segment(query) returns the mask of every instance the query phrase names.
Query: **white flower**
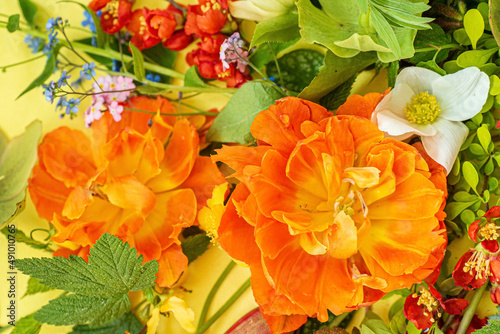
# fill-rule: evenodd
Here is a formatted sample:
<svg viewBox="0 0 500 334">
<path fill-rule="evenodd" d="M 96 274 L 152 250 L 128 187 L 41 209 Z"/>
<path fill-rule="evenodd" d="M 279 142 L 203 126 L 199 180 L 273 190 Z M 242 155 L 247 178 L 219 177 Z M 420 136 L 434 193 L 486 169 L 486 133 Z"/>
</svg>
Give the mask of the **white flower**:
<svg viewBox="0 0 500 334">
<path fill-rule="evenodd" d="M 455 73 L 443 76 L 427 69 L 415 67 L 409 67 L 401 71 L 396 80 L 395 88 L 378 104 L 372 116 L 372 121 L 383 131 L 391 137 L 403 140 L 415 134 L 420 136 L 424 147 L 429 156 L 444 167 L 449 174 L 460 148 L 468 135 L 468 128 L 461 122 L 471 118 L 480 112 L 487 98 L 490 84 L 488 76 L 475 67 L 466 68 Z"/>
<path fill-rule="evenodd" d="M 230 12 L 233 17 L 256 21 L 263 21 L 267 19 L 285 14 L 291 11 L 295 5 L 295 0 L 242 0 L 238 1 L 229 1 L 228 3 Z"/>
</svg>

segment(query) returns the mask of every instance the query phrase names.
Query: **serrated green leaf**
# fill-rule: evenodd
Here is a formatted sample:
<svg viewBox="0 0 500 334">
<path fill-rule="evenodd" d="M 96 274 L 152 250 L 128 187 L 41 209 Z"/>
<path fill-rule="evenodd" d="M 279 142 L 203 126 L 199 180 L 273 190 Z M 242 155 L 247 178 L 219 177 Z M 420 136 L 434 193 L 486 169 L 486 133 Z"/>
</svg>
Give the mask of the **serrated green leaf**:
<svg viewBox="0 0 500 334">
<path fill-rule="evenodd" d="M 85 5 L 76 1 L 67 0 L 59 1 L 59 2 L 63 2 L 76 4 L 82 7 L 92 18 L 92 20 L 95 26 L 96 31 L 96 35 L 97 47 L 100 48 L 104 48 L 105 44 L 106 35 L 101 26 L 100 20 L 98 16 L 97 16 L 95 12 Z"/>
<path fill-rule="evenodd" d="M 34 26 L 35 25 L 34 18 L 36 14 L 37 10 L 37 7 L 32 1 L 28 0 L 18 0 L 23 16 L 27 22 L 30 26 Z"/>
<path fill-rule="evenodd" d="M 16 229 L 15 234 L 16 242 L 24 243 L 33 248 L 36 249 L 50 250 L 50 247 L 48 243 L 46 243 L 40 242 L 30 238 L 27 236 L 25 234 L 22 230 Z M 6 236 L 13 233 L 9 232 L 8 226 L 5 226 L 0 232 Z"/>
<path fill-rule="evenodd" d="M 452 202 L 446 205 L 445 210 L 447 214 L 447 219 L 452 220 L 456 218 L 462 211 L 470 207 L 479 202 L 481 201 L 479 199 L 475 201 L 459 202 Z"/>
<path fill-rule="evenodd" d="M 290 47 L 296 43 L 300 39 L 298 38 L 288 42 L 280 43 L 272 43 L 270 42 L 259 45 L 256 49 L 250 56 L 249 60 L 256 68 L 260 69 L 264 67 L 268 63 L 274 60 L 278 53 Z"/>
<path fill-rule="evenodd" d="M 77 294 L 71 294 L 53 299 L 33 315 L 35 320 L 45 323 L 59 326 L 89 323 L 89 327 L 97 327 L 109 322 L 111 320 L 121 317 L 125 312 L 129 311 L 131 305 L 130 300 L 126 294 L 110 298 L 90 297 Z"/>
<path fill-rule="evenodd" d="M 322 97 L 332 91 L 353 76 L 368 66 L 376 62 L 377 58 L 374 53 L 362 53 L 350 58 L 342 58 L 337 56 L 331 52 L 327 52 L 324 60 L 324 64 L 320 69 L 318 74 L 309 85 L 300 93 L 298 97 L 312 101 L 317 101 Z"/>
<path fill-rule="evenodd" d="M 57 56 L 61 45 L 56 45 L 52 50 L 52 52 L 47 61 L 43 71 L 37 78 L 33 80 L 27 88 L 18 96 L 17 96 L 16 100 L 34 88 L 40 86 L 45 83 L 53 73 L 56 67 Z"/>
<path fill-rule="evenodd" d="M 350 94 L 353 85 L 356 79 L 357 75 L 354 75 L 349 79 L 345 82 L 323 97 L 319 100 L 319 104 L 326 108 L 328 110 L 332 111 L 338 109 L 341 105 L 345 103 Z"/>
<path fill-rule="evenodd" d="M 472 43 L 473 49 L 476 49 L 477 42 L 482 35 L 484 31 L 484 21 L 482 16 L 480 12 L 476 9 L 469 9 L 465 15 L 463 21 L 464 28 L 468 36 Z"/>
<path fill-rule="evenodd" d="M 34 319 L 34 314 L 30 314 L 30 315 L 24 317 L 16 321 L 14 328 L 11 334 L 37 334 L 40 332 L 42 324 Z"/>
<path fill-rule="evenodd" d="M 480 329 L 475 330 L 474 334 L 496 334 L 500 333 L 500 314 L 498 313 L 488 317 L 488 324 Z"/>
<path fill-rule="evenodd" d="M 500 2 L 499 2 L 495 0 L 489 0 L 490 11 L 489 20 L 490 26 L 492 30 L 492 33 L 496 41 L 498 46 L 500 46 Z"/>
<path fill-rule="evenodd" d="M 4 136 L 2 140 L 3 149 L 0 153 L 0 227 L 15 214 L 19 208 L 17 203 L 21 203 L 25 197 L 25 191 L 27 184 L 27 180 L 36 161 L 37 155 L 37 144 L 41 134 L 41 122 L 36 120 L 26 127 L 24 134 L 17 136 L 6 144 Z"/>
<path fill-rule="evenodd" d="M 210 238 L 206 234 L 202 233 L 203 234 L 199 234 L 186 238 L 181 244 L 182 250 L 188 259 L 189 263 L 193 262 L 197 258 L 201 255 L 207 250 L 210 243 Z"/>
<path fill-rule="evenodd" d="M 312 50 L 299 49 L 291 52 L 278 59 L 278 64 L 280 69 L 279 73 L 275 62 L 269 62 L 266 67 L 266 73 L 268 77 L 275 77 L 277 83 L 282 82 L 278 79 L 280 74 L 285 88 L 295 92 L 300 92 L 313 80 L 318 73 L 320 68 L 323 64 L 323 60 L 324 56 L 320 53 Z"/>
<path fill-rule="evenodd" d="M 65 257 L 20 259 L 16 260 L 16 267 L 24 273 L 40 280 L 40 283 L 54 288 L 72 292 L 89 297 L 109 298 L 123 295 L 130 291 L 142 290 L 154 284 L 158 267 L 157 260 L 150 261 L 142 265 L 143 259 L 141 254 L 138 258 L 136 248 L 129 248 L 128 243 L 123 244 L 119 238 L 106 233 L 102 235 L 91 250 L 88 265 L 82 258 L 75 256 Z"/>
<path fill-rule="evenodd" d="M 214 121 L 214 123 L 207 134 L 207 141 L 223 142 L 248 143 L 254 140 L 250 132 L 250 126 L 255 116 L 261 111 L 266 109 L 277 100 L 285 95 L 275 87 L 258 82 L 248 82 L 240 87 Z"/>
<path fill-rule="evenodd" d="M 457 65 L 463 68 L 474 66 L 480 66 L 486 64 L 493 54 L 494 54 L 498 51 L 498 47 L 493 49 L 481 50 L 474 50 L 466 51 L 459 55 L 457 59 Z"/>
<path fill-rule="evenodd" d="M 204 87 L 208 86 L 204 82 L 199 75 L 198 71 L 197 66 L 192 66 L 186 71 L 184 79 L 184 86 L 189 87 Z"/>
<path fill-rule="evenodd" d="M 31 277 L 28 281 L 28 284 L 27 289 L 24 295 L 23 294 L 23 298 L 26 296 L 53 290 L 51 287 L 41 284 L 38 279 Z"/>
<path fill-rule="evenodd" d="M 266 42 L 281 42 L 279 43 L 288 42 L 297 39 L 300 35 L 298 23 L 298 13 L 294 12 L 291 12 L 265 20 L 257 24 L 249 49 Z"/>
<path fill-rule="evenodd" d="M 93 328 L 87 325 L 81 325 L 75 326 L 70 334 L 98 334 L 121 333 L 126 333 L 127 330 L 130 334 L 135 334 L 140 332 L 143 326 L 137 319 L 133 313 L 127 312 L 121 317 L 112 321 L 97 327 Z"/>
<path fill-rule="evenodd" d="M 145 80 L 144 58 L 140 50 L 134 45 L 130 42 L 129 43 L 129 47 L 131 51 L 133 59 L 134 69 L 134 73 L 137 78 L 138 81 L 144 82 Z"/>
<path fill-rule="evenodd" d="M 466 181 L 469 185 L 471 188 L 475 190 L 477 186 L 479 181 L 479 177 L 476 169 L 472 164 L 471 162 L 467 161 L 465 161 L 462 166 L 462 169 L 464 177 Z"/>
<path fill-rule="evenodd" d="M 387 45 L 389 48 L 395 55 L 400 60 L 402 56 L 401 48 L 399 44 L 398 40 L 394 31 L 386 19 L 376 8 L 372 7 L 370 13 L 370 17 L 373 23 L 373 27 L 374 27 L 378 34 Z"/>
<path fill-rule="evenodd" d="M 15 14 L 8 17 L 7 27 L 6 27 L 7 29 L 10 33 L 20 30 L 19 24 L 20 16 L 19 14 Z"/>
</svg>

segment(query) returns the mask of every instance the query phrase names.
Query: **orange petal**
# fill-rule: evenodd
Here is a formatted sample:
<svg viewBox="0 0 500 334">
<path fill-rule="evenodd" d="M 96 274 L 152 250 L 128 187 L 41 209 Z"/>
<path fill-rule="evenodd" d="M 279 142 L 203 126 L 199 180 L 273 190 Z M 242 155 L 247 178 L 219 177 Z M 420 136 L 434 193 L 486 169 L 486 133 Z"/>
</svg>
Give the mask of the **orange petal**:
<svg viewBox="0 0 500 334">
<path fill-rule="evenodd" d="M 133 176 L 124 176 L 111 179 L 106 185 L 102 186 L 102 190 L 106 195 L 109 201 L 113 204 L 121 208 L 135 210 L 147 214 L 152 210 L 156 202 L 155 194 L 147 187 L 140 182 Z"/>
<path fill-rule="evenodd" d="M 382 94 L 374 92 L 373 93 L 369 93 L 364 96 L 361 96 L 356 94 L 351 96 L 347 98 L 346 102 L 337 109 L 336 115 L 351 115 L 371 119 L 371 115 L 377 105 L 387 93 Z"/>
<path fill-rule="evenodd" d="M 270 329 L 272 334 L 277 334 L 293 332 L 302 326 L 308 319 L 306 315 L 269 315 L 263 312 L 262 311 L 262 316 L 266 321 Z"/>
<path fill-rule="evenodd" d="M 128 131 L 124 130 L 119 133 L 103 147 L 103 156 L 108 162 L 108 171 L 110 177 L 119 177 L 129 175 L 133 175 L 137 169 L 141 161 L 146 143 L 146 138 L 142 135 L 134 131 Z"/>
<path fill-rule="evenodd" d="M 334 227 L 332 230 L 332 234 L 329 238 L 329 245 L 328 254 L 335 258 L 342 259 L 346 259 L 357 253 L 358 244 L 357 241 L 357 229 L 351 217 L 347 215 L 341 210 L 335 217 L 334 223 Z"/>
<path fill-rule="evenodd" d="M 180 277 L 183 272 L 187 267 L 188 263 L 187 257 L 183 254 L 181 246 L 175 244 L 162 252 L 161 256 L 158 260 L 159 266 L 159 270 L 157 276 L 156 282 L 159 286 L 164 287 L 172 286 Z"/>
<path fill-rule="evenodd" d="M 68 196 L 61 214 L 70 219 L 76 219 L 80 217 L 83 213 L 86 207 L 93 202 L 93 197 L 90 191 L 86 190 L 81 187 L 75 187 L 72 191 Z"/>
</svg>

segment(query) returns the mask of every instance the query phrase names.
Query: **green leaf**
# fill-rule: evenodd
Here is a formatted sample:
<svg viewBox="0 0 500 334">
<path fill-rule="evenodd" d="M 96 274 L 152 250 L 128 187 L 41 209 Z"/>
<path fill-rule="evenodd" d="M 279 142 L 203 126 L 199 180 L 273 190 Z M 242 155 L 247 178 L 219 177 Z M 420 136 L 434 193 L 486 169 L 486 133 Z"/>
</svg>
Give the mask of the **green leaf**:
<svg viewBox="0 0 500 334">
<path fill-rule="evenodd" d="M 417 29 L 430 29 L 430 27 L 427 23 L 431 20 L 430 18 L 417 16 L 407 12 L 403 10 L 390 8 L 377 4 L 378 0 L 373 0 L 372 3 L 382 14 L 388 21 L 392 23 L 401 27 Z"/>
<path fill-rule="evenodd" d="M 91 328 L 90 326 L 86 325 L 81 325 L 75 326 L 70 334 L 99 334 L 120 333 L 124 333 L 127 331 L 132 334 L 139 333 L 143 326 L 137 319 L 133 313 L 127 312 L 121 317 L 98 327 Z"/>
<path fill-rule="evenodd" d="M 361 13 L 366 14 L 368 10 L 368 0 L 355 0 L 355 1 L 359 8 Z"/>
<path fill-rule="evenodd" d="M 144 61 L 143 56 L 140 50 L 130 42 L 129 41 L 129 46 L 132 53 L 134 68 L 134 73 L 137 78 L 138 81 L 144 82 L 145 80 L 145 76 Z"/>
<path fill-rule="evenodd" d="M 61 45 L 56 45 L 52 50 L 52 52 L 47 61 L 43 71 L 37 78 L 33 80 L 30 84 L 16 99 L 18 99 L 26 93 L 30 91 L 34 88 L 40 86 L 48 80 L 50 76 L 55 72 L 56 66 L 57 56 Z"/>
<path fill-rule="evenodd" d="M 407 328 L 408 334 L 419 334 L 423 331 L 421 330 L 416 328 L 416 326 L 410 321 L 408 321 L 407 326 Z"/>
<path fill-rule="evenodd" d="M 481 50 L 474 50 L 466 51 L 459 55 L 457 59 L 457 65 L 463 68 L 474 66 L 480 66 L 486 64 L 489 60 L 493 54 L 494 54 L 498 51 L 498 47 L 493 49 Z"/>
<path fill-rule="evenodd" d="M 472 164 L 471 162 L 467 161 L 466 160 L 463 164 L 462 169 L 463 174 L 466 181 L 473 190 L 475 190 L 477 186 L 479 181 L 479 177 L 476 169 Z"/>
<path fill-rule="evenodd" d="M 490 77 L 490 87 L 489 94 L 493 96 L 499 95 L 500 93 L 500 79 L 497 75 L 493 75 L 491 76 Z M 492 107 L 488 108 L 489 109 Z"/>
<path fill-rule="evenodd" d="M 499 2 L 495 0 L 489 0 L 490 12 L 489 21 L 492 31 L 492 33 L 496 41 L 498 46 L 500 46 L 500 2 Z"/>
<path fill-rule="evenodd" d="M 20 16 L 19 14 L 15 14 L 8 17 L 7 29 L 10 33 L 20 30 L 19 24 Z"/>
<path fill-rule="evenodd" d="M 175 62 L 177 58 L 177 52 L 166 48 L 160 43 L 153 47 L 142 50 L 142 54 L 148 59 L 154 63 L 160 65 L 165 68 L 173 69 Z M 171 78 L 165 75 L 161 74 L 160 75 L 162 82 L 169 83 Z"/>
<path fill-rule="evenodd" d="M 486 175 L 490 175 L 492 174 L 494 170 L 494 166 L 492 158 L 491 160 L 490 158 L 486 164 L 485 164 L 484 168 L 484 172 Z"/>
<path fill-rule="evenodd" d="M 362 53 L 350 58 L 342 58 L 336 55 L 331 52 L 327 52 L 324 60 L 324 64 L 320 69 L 318 74 L 309 85 L 299 95 L 300 98 L 306 99 L 312 101 L 317 101 L 322 97 L 332 91 L 353 76 L 368 66 L 376 62 L 377 58 L 374 53 Z"/>
<path fill-rule="evenodd" d="M 44 323 L 60 326 L 79 324 L 84 324 L 88 322 L 90 327 L 97 327 L 109 322 L 111 320 L 121 317 L 125 312 L 129 311 L 131 305 L 130 300 L 126 294 L 108 298 L 84 296 L 79 294 L 71 294 L 52 300 L 35 313 L 34 319 Z"/>
<path fill-rule="evenodd" d="M 382 320 L 374 319 L 369 319 L 371 320 L 364 321 L 361 327 L 361 334 L 392 334 L 391 330 L 388 328 Z"/>
<path fill-rule="evenodd" d="M 480 156 L 485 156 L 486 154 L 486 153 L 481 145 L 476 143 L 472 143 L 469 147 L 470 152 L 475 155 Z"/>
<path fill-rule="evenodd" d="M 15 234 L 16 242 L 24 243 L 31 247 L 35 249 L 50 250 L 50 248 L 48 244 L 47 243 L 43 243 L 30 238 L 27 236 L 25 234 L 22 230 L 16 229 Z M 5 226 L 0 232 L 5 235 L 13 234 L 9 231 L 8 226 Z"/>
<path fill-rule="evenodd" d="M 467 209 L 460 213 L 460 218 L 465 224 L 469 225 L 475 220 L 476 216 L 471 210 Z"/>
<path fill-rule="evenodd" d="M 478 199 L 477 195 L 471 194 L 465 191 L 459 191 L 453 195 L 453 199 L 458 202 L 466 202 L 475 201 Z"/>
<path fill-rule="evenodd" d="M 422 52 L 416 52 L 415 54 L 409 61 L 414 64 L 417 64 L 421 62 L 433 60 L 436 53 L 439 52 L 435 60 L 436 63 L 439 63 L 445 60 L 448 56 L 450 49 L 443 49 L 439 51 L 438 48 L 451 43 L 451 36 L 445 33 L 443 29 L 437 24 L 431 23 L 430 25 L 431 29 L 425 30 L 419 30 L 416 35 L 414 43 L 415 50 L 431 47 L 430 46 L 436 47 L 436 50 L 432 51 Z"/>
<path fill-rule="evenodd" d="M 186 71 L 184 79 L 184 86 L 189 87 L 204 87 L 208 86 L 204 82 L 199 75 L 198 71 L 197 66 L 192 66 Z"/>
<path fill-rule="evenodd" d="M 399 67 L 399 61 L 395 61 L 390 63 L 387 69 L 388 85 L 390 87 L 394 88 L 396 79 L 398 73 Z"/>
<path fill-rule="evenodd" d="M 193 235 L 185 239 L 181 244 L 182 250 L 188 259 L 189 263 L 193 262 L 197 258 L 201 255 L 207 250 L 210 243 L 210 238 L 206 234 L 202 233 L 202 234 Z"/>
<path fill-rule="evenodd" d="M 240 87 L 214 121 L 214 123 L 207 134 L 207 141 L 223 142 L 248 143 L 254 141 L 250 131 L 250 126 L 255 116 L 261 111 L 266 109 L 277 100 L 285 95 L 275 87 L 270 85 L 259 82 L 248 82 Z"/>
<path fill-rule="evenodd" d="M 476 9 L 469 9 L 465 15 L 463 21 L 464 28 L 468 36 L 472 43 L 473 49 L 476 49 L 477 42 L 482 35 L 484 31 L 484 27 L 485 27 L 483 18 L 480 12 Z"/>
<path fill-rule="evenodd" d="M 53 290 L 51 287 L 41 284 L 38 279 L 31 277 L 29 278 L 28 283 L 27 290 L 23 296 L 23 298 L 26 296 Z"/>
<path fill-rule="evenodd" d="M 399 311 L 403 310 L 404 305 L 406 298 L 400 298 L 395 302 L 393 304 L 389 310 L 389 319 L 391 320 Z"/>
<path fill-rule="evenodd" d="M 90 251 L 89 259 L 87 264 L 81 257 L 73 256 L 66 258 L 61 257 L 47 258 L 29 258 L 16 260 L 16 267 L 24 273 L 38 279 L 44 285 L 90 297 L 109 298 L 123 295 L 131 291 L 143 290 L 154 284 L 158 267 L 157 260 L 150 261 L 142 265 L 143 259 L 141 254 L 138 258 L 136 248 L 129 248 L 128 243 L 124 243 L 118 238 L 107 233 L 102 235 Z"/>
<path fill-rule="evenodd" d="M 390 328 L 393 334 L 405 334 L 406 332 L 406 319 L 403 312 L 403 309 L 402 309 L 396 313 L 390 322 Z"/>
<path fill-rule="evenodd" d="M 447 219 L 452 220 L 456 218 L 461 212 L 471 206 L 480 201 L 478 198 L 476 201 L 458 202 L 452 202 L 446 205 L 445 210 L 447 214 Z"/>
<path fill-rule="evenodd" d="M 484 125 L 477 129 L 477 136 L 482 147 L 484 148 L 485 152 L 490 153 L 489 148 L 490 142 L 491 144 L 491 135 L 486 125 Z"/>
<path fill-rule="evenodd" d="M 290 52 L 278 59 L 280 71 L 279 73 L 275 62 L 269 62 L 266 67 L 266 73 L 268 77 L 276 77 L 276 83 L 280 83 L 279 77 L 280 73 L 285 88 L 295 92 L 300 92 L 313 80 L 318 73 L 320 68 L 323 64 L 323 60 L 324 56 L 320 53 L 312 50 L 305 50 L 301 49 Z"/>
<path fill-rule="evenodd" d="M 30 314 L 30 315 L 24 317 L 17 321 L 16 322 L 13 330 L 10 334 L 37 334 L 40 332 L 42 324 L 34 319 L 34 314 Z"/>
<path fill-rule="evenodd" d="M 405 0 L 370 0 L 373 2 L 385 7 L 402 11 L 413 14 L 418 14 L 428 10 L 431 7 L 422 2 L 416 2 Z"/>
<path fill-rule="evenodd" d="M 18 0 L 23 16 L 27 22 L 30 26 L 34 26 L 35 25 L 34 18 L 37 11 L 37 7 L 32 1 L 28 0 Z"/>
<path fill-rule="evenodd" d="M 288 42 L 294 40 L 300 36 L 298 22 L 298 13 L 291 12 L 265 20 L 257 24 L 249 49 L 266 42 Z"/>
<path fill-rule="evenodd" d="M 102 30 L 100 20 L 98 16 L 97 16 L 95 12 L 85 5 L 76 1 L 66 0 L 62 1 L 58 2 L 63 2 L 76 4 L 82 7 L 92 18 L 96 31 L 96 35 L 97 47 L 100 48 L 104 48 L 105 44 L 106 35 L 104 31 Z"/>
<path fill-rule="evenodd" d="M 32 167 L 34 166 L 37 156 L 37 144 L 41 134 L 41 122 L 36 120 L 26 127 L 25 133 L 12 139 L 8 144 L 5 136 L 1 133 L 0 156 L 0 227 L 14 215 L 18 209 L 18 204 L 24 200 L 28 177 L 30 176 Z"/>
<path fill-rule="evenodd" d="M 260 69 L 264 67 L 268 63 L 274 60 L 278 53 L 290 47 L 296 43 L 300 39 L 298 38 L 291 41 L 282 43 L 272 43 L 270 42 L 259 45 L 253 53 L 251 53 L 249 60 L 256 68 Z"/>
<path fill-rule="evenodd" d="M 144 95 L 158 95 L 162 93 L 167 91 L 163 88 L 161 88 L 153 86 L 147 84 L 145 85 L 141 85 L 137 86 L 135 90 Z"/>
<path fill-rule="evenodd" d="M 329 93 L 321 98 L 318 103 L 327 109 L 332 111 L 338 109 L 341 105 L 345 103 L 350 94 L 353 85 L 356 79 L 357 75 L 356 74 Z"/>
<path fill-rule="evenodd" d="M 433 60 L 428 60 L 430 61 L 420 62 L 417 65 L 417 67 L 420 67 L 428 69 L 433 71 L 443 76 L 447 74 L 445 70 L 444 70 Z"/>
<path fill-rule="evenodd" d="M 383 15 L 379 12 L 376 8 L 372 7 L 370 13 L 370 17 L 373 23 L 373 25 L 378 34 L 387 45 L 389 48 L 395 55 L 398 59 L 402 58 L 401 48 L 397 39 L 394 31 Z"/>
<path fill-rule="evenodd" d="M 491 177 L 489 177 L 487 182 L 489 192 L 497 190 L 499 183 L 497 178 Z"/>
<path fill-rule="evenodd" d="M 460 45 L 467 46 L 472 44 L 465 30 L 466 29 L 461 28 L 456 30 L 453 33 L 453 37 Z"/>
<path fill-rule="evenodd" d="M 498 313 L 488 317 L 488 324 L 480 329 L 478 329 L 473 333 L 478 334 L 496 334 L 500 333 L 500 314 Z"/>
</svg>

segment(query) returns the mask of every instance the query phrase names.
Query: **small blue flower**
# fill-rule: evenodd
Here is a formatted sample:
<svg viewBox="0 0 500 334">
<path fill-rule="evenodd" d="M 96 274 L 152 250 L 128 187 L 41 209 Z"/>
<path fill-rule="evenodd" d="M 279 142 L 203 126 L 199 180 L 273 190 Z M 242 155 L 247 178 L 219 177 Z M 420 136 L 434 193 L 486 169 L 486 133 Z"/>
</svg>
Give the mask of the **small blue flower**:
<svg viewBox="0 0 500 334">
<path fill-rule="evenodd" d="M 53 81 L 48 85 L 42 85 L 43 89 L 44 87 L 45 89 L 44 93 L 46 101 L 53 103 L 54 99 L 54 91 L 56 87 L 56 83 Z"/>
<path fill-rule="evenodd" d="M 46 29 L 48 33 L 53 33 L 56 27 L 58 27 L 59 23 L 62 22 L 61 16 L 56 18 L 49 18 L 46 24 Z"/>
<path fill-rule="evenodd" d="M 58 32 L 51 31 L 53 32 L 49 33 L 49 41 L 48 46 L 50 49 L 56 44 L 60 41 L 56 37 L 58 33 Z"/>
<path fill-rule="evenodd" d="M 94 62 L 90 62 L 92 63 L 87 63 L 82 66 L 83 70 L 80 71 L 81 76 L 85 77 L 85 79 L 90 80 L 96 75 L 94 68 L 96 66 Z"/>
<path fill-rule="evenodd" d="M 118 61 L 114 59 L 112 61 L 112 71 L 119 72 L 121 69 L 121 62 Z"/>
<path fill-rule="evenodd" d="M 24 42 L 27 44 L 30 49 L 32 49 L 31 53 L 36 54 L 34 53 L 38 53 L 42 44 L 42 39 L 37 37 L 34 37 L 29 34 L 28 33 L 24 39 Z"/>
<path fill-rule="evenodd" d="M 62 87 L 67 84 L 67 80 L 72 77 L 70 76 L 72 75 L 67 76 L 67 71 L 63 71 L 61 74 L 61 76 L 57 82 L 57 86 L 60 87 Z"/>
<path fill-rule="evenodd" d="M 85 18 L 81 23 L 82 26 L 84 27 L 89 26 L 89 30 L 94 33 L 96 33 L 96 28 L 91 15 L 86 11 L 85 10 L 84 13 Z"/>
<path fill-rule="evenodd" d="M 62 96 L 56 104 L 56 108 L 55 106 L 56 112 L 59 109 L 63 108 L 64 101 L 66 101 L 66 97 L 64 96 Z"/>
<path fill-rule="evenodd" d="M 276 79 L 274 77 L 270 76 L 269 79 L 270 81 L 275 82 Z"/>
<path fill-rule="evenodd" d="M 150 81 L 157 82 L 158 82 L 162 79 L 161 78 L 158 74 L 155 75 L 151 73 L 147 73 L 149 74 L 146 74 L 146 79 Z"/>
<path fill-rule="evenodd" d="M 77 106 L 80 104 L 80 99 L 76 98 L 72 98 L 69 100 L 64 100 L 60 103 L 62 103 L 62 106 L 66 107 L 65 114 L 70 115 L 76 114 L 79 110 Z"/>
</svg>

